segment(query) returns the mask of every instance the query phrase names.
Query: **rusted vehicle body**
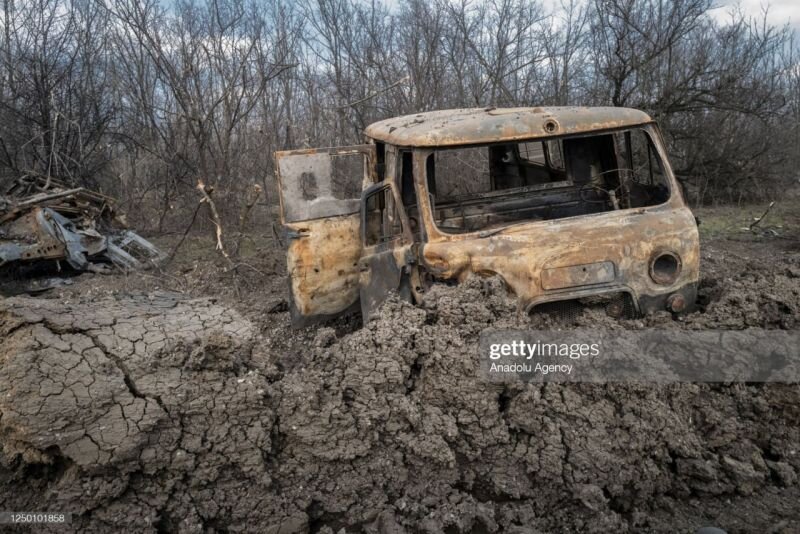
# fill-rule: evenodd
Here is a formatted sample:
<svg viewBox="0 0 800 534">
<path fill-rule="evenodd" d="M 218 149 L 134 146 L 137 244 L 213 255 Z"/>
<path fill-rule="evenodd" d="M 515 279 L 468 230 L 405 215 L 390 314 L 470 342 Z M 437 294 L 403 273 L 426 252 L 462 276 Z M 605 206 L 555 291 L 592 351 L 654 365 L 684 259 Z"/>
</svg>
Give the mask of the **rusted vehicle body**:
<svg viewBox="0 0 800 534">
<path fill-rule="evenodd" d="M 432 283 L 457 283 L 472 274 L 501 277 L 518 299 L 521 310 L 531 312 L 569 304 L 602 305 L 611 316 L 647 314 L 661 309 L 677 313 L 693 309 L 699 276 L 699 242 L 696 224 L 671 169 L 657 124 L 642 111 L 622 108 L 550 107 L 546 108 L 468 109 L 430 112 L 381 121 L 366 128 L 366 145 L 278 152 L 276 156 L 281 202 L 281 217 L 288 240 L 287 262 L 291 288 L 293 325 L 301 325 L 360 307 L 365 321 L 392 291 L 418 303 Z"/>
</svg>

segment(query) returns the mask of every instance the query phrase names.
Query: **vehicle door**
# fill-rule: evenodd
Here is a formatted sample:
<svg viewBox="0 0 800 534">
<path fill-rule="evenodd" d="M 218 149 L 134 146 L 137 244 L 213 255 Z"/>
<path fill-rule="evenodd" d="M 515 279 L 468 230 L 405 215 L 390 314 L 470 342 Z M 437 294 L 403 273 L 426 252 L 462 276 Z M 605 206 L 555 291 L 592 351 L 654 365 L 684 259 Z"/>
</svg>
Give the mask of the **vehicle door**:
<svg viewBox="0 0 800 534">
<path fill-rule="evenodd" d="M 357 306 L 359 295 L 359 259 L 361 255 L 360 204 L 362 190 L 374 181 L 375 145 L 359 145 L 345 147 L 284 151 L 276 152 L 276 164 L 280 202 L 280 217 L 287 243 L 287 268 L 290 279 L 290 311 L 293 326 L 298 327 L 336 316 Z"/>
<path fill-rule="evenodd" d="M 398 291 L 403 299 L 411 300 L 412 288 L 412 270 L 416 262 L 407 220 L 400 208 L 400 197 L 393 180 L 386 180 L 365 190 L 362 196 L 361 220 L 362 248 L 360 266 L 360 278 L 359 287 L 362 316 L 365 324 L 392 291 Z"/>
</svg>

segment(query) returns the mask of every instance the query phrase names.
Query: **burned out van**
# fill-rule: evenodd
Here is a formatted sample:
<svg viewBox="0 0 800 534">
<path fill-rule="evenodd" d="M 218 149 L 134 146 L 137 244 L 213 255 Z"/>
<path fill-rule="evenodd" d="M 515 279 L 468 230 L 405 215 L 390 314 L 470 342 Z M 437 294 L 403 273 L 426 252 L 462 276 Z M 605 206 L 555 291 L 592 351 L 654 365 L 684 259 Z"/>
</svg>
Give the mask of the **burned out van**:
<svg viewBox="0 0 800 534">
<path fill-rule="evenodd" d="M 699 275 L 699 243 L 697 226 L 671 170 L 658 126 L 646 113 L 626 108 L 535 107 L 463 109 L 422 113 L 376 122 L 366 129 L 366 145 L 276 152 L 282 222 L 288 242 L 287 265 L 290 278 L 292 322 L 298 326 L 360 308 L 365 321 L 392 291 L 418 303 L 433 283 L 458 283 L 471 274 L 501 277 L 527 312 L 591 304 L 603 306 L 611 316 L 638 315 L 664 309 L 674 313 L 689 311 L 694 305 Z"/>
</svg>

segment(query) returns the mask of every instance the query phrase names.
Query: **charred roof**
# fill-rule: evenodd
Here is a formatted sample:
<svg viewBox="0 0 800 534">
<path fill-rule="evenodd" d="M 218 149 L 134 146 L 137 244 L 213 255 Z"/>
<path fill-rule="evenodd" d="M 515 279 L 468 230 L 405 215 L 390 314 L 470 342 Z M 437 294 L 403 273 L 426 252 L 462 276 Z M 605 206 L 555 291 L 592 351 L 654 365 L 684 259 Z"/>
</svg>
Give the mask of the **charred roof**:
<svg viewBox="0 0 800 534">
<path fill-rule="evenodd" d="M 371 124 L 366 130 L 366 135 L 374 139 L 398 146 L 421 147 L 436 147 L 523 140 L 639 125 L 653 121 L 646 113 L 635 109 L 614 107 L 525 107 L 521 108 L 477 108 L 434 111 L 392 118 Z"/>
</svg>

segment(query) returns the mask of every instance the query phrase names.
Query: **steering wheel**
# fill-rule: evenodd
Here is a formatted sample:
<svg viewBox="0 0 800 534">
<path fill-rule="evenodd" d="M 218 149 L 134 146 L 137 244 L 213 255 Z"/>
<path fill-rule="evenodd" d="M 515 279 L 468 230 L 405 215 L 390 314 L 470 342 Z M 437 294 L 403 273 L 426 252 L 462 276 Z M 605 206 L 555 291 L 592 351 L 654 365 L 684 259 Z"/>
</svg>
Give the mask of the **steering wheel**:
<svg viewBox="0 0 800 534">
<path fill-rule="evenodd" d="M 627 180 L 636 181 L 636 171 L 626 168 L 615 168 L 592 175 L 589 181 L 579 188 L 579 194 L 581 201 L 588 203 L 604 203 L 609 200 L 616 211 L 620 208 L 620 199 L 628 193 Z M 618 173 L 620 176 L 620 182 L 617 187 L 608 189 L 601 187 L 595 183 L 596 179 L 611 173 Z M 600 199 L 592 198 L 587 198 L 587 193 L 591 191 L 598 191 L 604 193 L 605 197 Z M 623 176 L 629 175 L 628 180 Z"/>
</svg>

